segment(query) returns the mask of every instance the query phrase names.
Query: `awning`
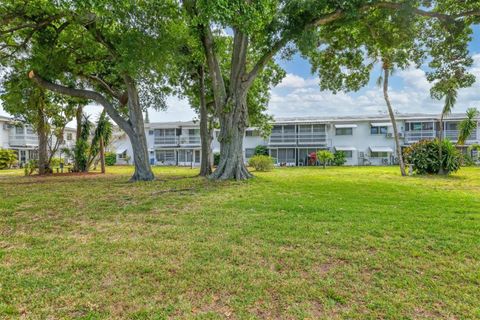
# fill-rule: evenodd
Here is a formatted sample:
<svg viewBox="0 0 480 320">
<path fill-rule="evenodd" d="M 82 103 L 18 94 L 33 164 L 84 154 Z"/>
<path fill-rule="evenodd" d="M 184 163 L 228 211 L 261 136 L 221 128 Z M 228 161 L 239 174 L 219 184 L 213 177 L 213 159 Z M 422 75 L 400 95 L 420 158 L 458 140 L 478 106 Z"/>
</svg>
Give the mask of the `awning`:
<svg viewBox="0 0 480 320">
<path fill-rule="evenodd" d="M 334 146 L 335 150 L 340 151 L 354 151 L 357 149 L 354 147 L 347 147 L 335 146 L 335 148 Z"/>
<path fill-rule="evenodd" d="M 355 124 L 335 124 L 335 128 L 355 128 L 358 126 Z"/>
<path fill-rule="evenodd" d="M 381 123 L 371 123 L 371 126 L 374 127 L 380 127 L 391 126 L 393 125 L 389 122 L 385 122 Z"/>
<path fill-rule="evenodd" d="M 392 153 L 394 152 L 392 148 L 388 147 L 384 147 L 380 146 L 381 147 L 375 146 L 374 147 L 370 147 L 371 152 L 383 152 Z"/>
<path fill-rule="evenodd" d="M 128 150 L 126 149 L 121 149 L 121 152 L 117 151 L 117 154 L 122 154 L 126 152 Z"/>
</svg>

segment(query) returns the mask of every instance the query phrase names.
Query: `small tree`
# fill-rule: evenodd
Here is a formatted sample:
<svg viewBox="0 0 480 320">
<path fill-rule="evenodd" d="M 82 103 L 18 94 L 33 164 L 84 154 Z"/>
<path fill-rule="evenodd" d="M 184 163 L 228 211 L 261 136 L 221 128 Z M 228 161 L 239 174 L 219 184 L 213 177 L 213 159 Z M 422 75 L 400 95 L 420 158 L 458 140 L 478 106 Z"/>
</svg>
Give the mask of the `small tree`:
<svg viewBox="0 0 480 320">
<path fill-rule="evenodd" d="M 329 151 L 325 150 L 322 150 L 317 152 L 317 156 L 324 169 L 326 168 L 327 164 L 334 160 L 334 154 Z"/>
<path fill-rule="evenodd" d="M 259 145 L 255 147 L 255 155 L 268 155 L 268 148 L 266 146 L 262 145 Z"/>
<path fill-rule="evenodd" d="M 9 168 L 17 162 L 17 156 L 15 152 L 15 151 L 7 149 L 0 149 L 0 169 L 5 169 Z"/>
<path fill-rule="evenodd" d="M 469 108 L 466 113 L 467 118 L 462 121 L 459 126 L 459 133 L 458 138 L 457 145 L 464 145 L 469 136 L 474 132 L 478 125 L 477 122 L 477 118 L 480 114 L 480 112 L 475 108 Z"/>
</svg>

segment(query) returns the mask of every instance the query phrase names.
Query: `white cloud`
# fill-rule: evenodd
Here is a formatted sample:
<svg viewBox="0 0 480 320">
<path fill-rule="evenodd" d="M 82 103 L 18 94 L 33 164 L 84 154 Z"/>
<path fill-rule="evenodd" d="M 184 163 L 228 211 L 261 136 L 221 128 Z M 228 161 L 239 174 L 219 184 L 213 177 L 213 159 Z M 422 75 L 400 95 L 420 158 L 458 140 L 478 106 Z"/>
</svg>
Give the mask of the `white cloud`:
<svg viewBox="0 0 480 320">
<path fill-rule="evenodd" d="M 272 90 L 272 96 L 269 106 L 269 112 L 277 117 L 288 116 L 342 115 L 374 114 L 387 111 L 382 90 L 374 85 L 364 88 L 360 93 L 342 93 L 334 94 L 330 92 L 320 90 L 314 79 L 307 79 L 289 73 L 283 83 Z M 389 88 L 389 93 L 394 109 L 403 113 L 423 112 L 428 113 L 440 113 L 444 102 L 431 99 L 429 90 L 431 86 L 427 79 L 424 71 L 412 67 L 394 74 L 391 80 L 392 84 L 396 78 L 401 80 L 402 85 Z M 474 64 L 470 70 L 476 77 L 477 81 L 472 87 L 459 90 L 457 103 L 454 112 L 464 112 L 467 108 L 475 106 L 480 109 L 480 54 L 474 54 Z"/>
</svg>

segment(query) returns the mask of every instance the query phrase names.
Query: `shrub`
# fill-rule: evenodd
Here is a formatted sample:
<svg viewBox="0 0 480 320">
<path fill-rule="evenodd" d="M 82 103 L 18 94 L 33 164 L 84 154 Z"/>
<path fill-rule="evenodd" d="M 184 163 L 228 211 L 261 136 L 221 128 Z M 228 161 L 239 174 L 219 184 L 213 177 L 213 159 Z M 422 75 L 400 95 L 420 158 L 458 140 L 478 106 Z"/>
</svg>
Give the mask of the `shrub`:
<svg viewBox="0 0 480 320">
<path fill-rule="evenodd" d="M 252 167 L 257 171 L 271 171 L 273 168 L 273 160 L 270 156 L 262 155 L 256 155 L 249 159 L 248 165 Z"/>
<path fill-rule="evenodd" d="M 324 150 L 322 150 L 317 152 L 317 156 L 320 162 L 323 166 L 324 168 L 334 160 L 334 155 L 330 151 Z"/>
<path fill-rule="evenodd" d="M 424 140 L 414 144 L 404 150 L 404 157 L 407 163 L 413 164 L 413 170 L 419 174 L 437 174 L 442 166 L 445 173 L 447 174 L 455 172 L 459 169 L 461 162 L 461 154 L 449 140 L 443 140 L 442 145 L 442 160 L 439 159 L 439 149 L 440 143 L 438 139 L 431 141 Z"/>
<path fill-rule="evenodd" d="M 61 163 L 64 164 L 65 162 L 63 158 L 55 157 L 51 159 L 51 161 L 50 166 L 53 167 L 59 167 Z"/>
<path fill-rule="evenodd" d="M 257 147 L 256 145 L 255 152 L 254 156 L 255 155 L 267 155 L 268 157 L 268 150 L 267 146 L 262 145 L 258 145 Z"/>
<path fill-rule="evenodd" d="M 35 172 L 38 171 L 38 161 L 36 160 L 30 160 L 25 164 L 24 168 L 24 172 L 25 176 L 27 176 L 31 175 Z"/>
<path fill-rule="evenodd" d="M 15 151 L 7 149 L 0 149 L 0 169 L 5 169 L 9 168 L 17 162 L 17 156 L 15 152 Z"/>
<path fill-rule="evenodd" d="M 217 166 L 219 165 L 220 159 L 220 153 L 216 152 L 218 153 L 214 153 L 214 165 Z"/>
<path fill-rule="evenodd" d="M 113 152 L 106 152 L 105 155 L 105 164 L 108 166 L 112 166 L 116 164 L 116 158 L 117 158 L 115 153 Z"/>
<path fill-rule="evenodd" d="M 345 152 L 341 151 L 336 151 L 338 152 L 335 152 L 333 161 L 332 162 L 333 164 L 337 166 L 341 166 L 345 164 L 347 160 L 346 161 L 346 156 Z"/>
</svg>

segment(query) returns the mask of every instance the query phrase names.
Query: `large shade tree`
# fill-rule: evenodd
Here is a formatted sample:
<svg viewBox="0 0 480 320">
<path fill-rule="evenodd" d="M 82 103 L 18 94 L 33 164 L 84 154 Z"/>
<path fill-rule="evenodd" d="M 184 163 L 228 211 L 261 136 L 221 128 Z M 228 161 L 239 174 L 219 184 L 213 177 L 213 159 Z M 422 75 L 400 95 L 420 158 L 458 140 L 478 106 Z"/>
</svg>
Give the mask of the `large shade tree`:
<svg viewBox="0 0 480 320">
<path fill-rule="evenodd" d="M 326 29 L 340 27 L 363 18 L 365 13 L 375 9 L 393 12 L 401 10 L 413 15 L 418 15 L 436 19 L 446 17 L 477 17 L 480 13 L 478 3 L 459 4 L 455 1 L 448 0 L 432 2 L 428 1 L 381 1 L 361 0 L 355 1 L 269 0 L 243 1 L 233 0 L 229 1 L 185 0 L 185 7 L 202 32 L 200 37 L 205 49 L 220 126 L 221 161 L 218 167 L 211 177 L 218 179 L 245 179 L 251 177 L 244 165 L 242 155 L 242 140 L 248 119 L 248 109 L 247 96 L 255 80 L 262 72 L 267 64 L 278 54 L 288 57 L 302 45 L 302 53 L 315 52 L 311 49 L 325 46 Z M 213 32 L 214 27 L 233 32 L 233 41 L 230 60 L 231 64 L 229 70 L 223 70 L 215 51 L 216 43 Z M 359 81 L 353 77 L 346 76 L 346 81 Z M 330 39 L 330 44 L 335 43 L 336 39 Z M 228 72 L 227 80 L 222 76 Z"/>
<path fill-rule="evenodd" d="M 147 106 L 158 108 L 163 107 L 166 90 L 163 84 L 171 62 L 173 48 L 182 35 L 182 24 L 178 22 L 179 8 L 174 1 L 133 2 L 129 1 L 42 1 L 38 0 L 18 1 L 9 0 L 6 7 L 0 11 L 0 19 L 4 24 L 1 28 L 0 45 L 10 58 L 23 59 L 29 63 L 30 69 L 28 77 L 40 87 L 61 94 L 93 101 L 102 106 L 111 118 L 128 136 L 132 144 L 134 155 L 135 172 L 131 180 L 153 180 L 154 176 L 150 167 L 143 118 L 143 112 Z"/>
</svg>

